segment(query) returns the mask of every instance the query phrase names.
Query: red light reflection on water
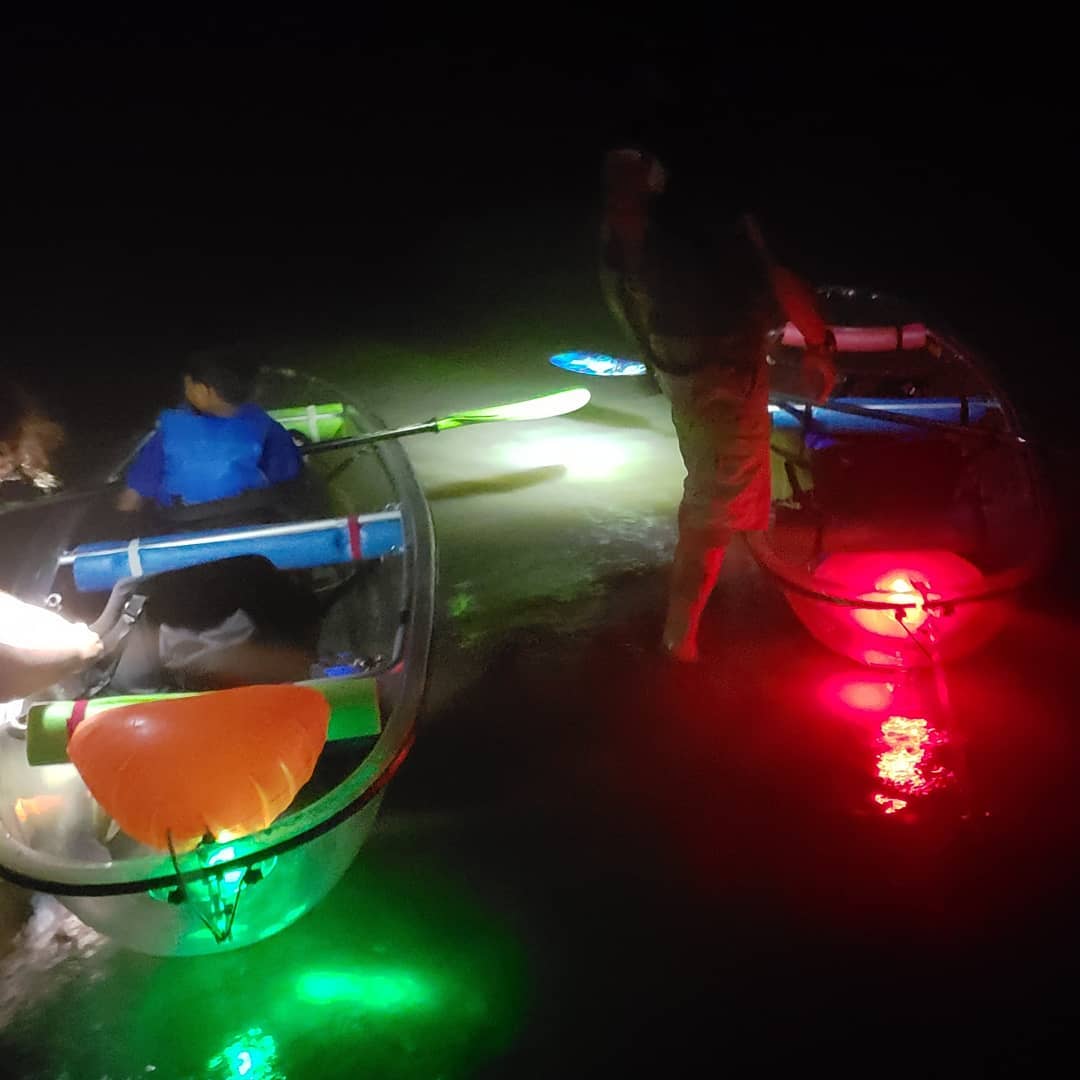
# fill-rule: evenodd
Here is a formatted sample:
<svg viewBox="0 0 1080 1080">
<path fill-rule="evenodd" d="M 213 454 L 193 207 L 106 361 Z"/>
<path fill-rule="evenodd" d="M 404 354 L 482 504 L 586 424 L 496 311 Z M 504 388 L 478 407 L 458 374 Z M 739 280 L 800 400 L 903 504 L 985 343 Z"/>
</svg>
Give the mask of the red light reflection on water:
<svg viewBox="0 0 1080 1080">
<path fill-rule="evenodd" d="M 865 728 L 870 724 L 874 777 L 882 786 L 870 796 L 876 809 L 886 815 L 895 815 L 914 808 L 915 801 L 950 784 L 956 777 L 942 760 L 941 752 L 950 742 L 947 732 L 934 726 L 929 718 L 938 702 L 932 684 L 914 677 L 899 680 L 856 678 L 835 675 L 821 685 L 819 693 L 821 702 Z"/>
<path fill-rule="evenodd" d="M 890 681 L 877 682 L 857 681 L 849 680 L 838 687 L 836 693 L 839 700 L 845 705 L 857 711 L 884 711 L 891 704 L 896 685 Z"/>
<path fill-rule="evenodd" d="M 891 797 L 876 792 L 873 797 L 875 804 L 879 806 L 884 814 L 889 815 L 899 812 L 905 808 L 908 804 L 907 800 L 899 798 Z"/>
<path fill-rule="evenodd" d="M 879 751 L 876 762 L 877 776 L 896 791 L 909 796 L 926 793 L 948 782 L 952 774 L 936 760 L 935 749 L 948 741 L 945 735 L 931 727 L 925 718 L 891 715 L 881 726 L 880 742 L 884 748 Z"/>
</svg>

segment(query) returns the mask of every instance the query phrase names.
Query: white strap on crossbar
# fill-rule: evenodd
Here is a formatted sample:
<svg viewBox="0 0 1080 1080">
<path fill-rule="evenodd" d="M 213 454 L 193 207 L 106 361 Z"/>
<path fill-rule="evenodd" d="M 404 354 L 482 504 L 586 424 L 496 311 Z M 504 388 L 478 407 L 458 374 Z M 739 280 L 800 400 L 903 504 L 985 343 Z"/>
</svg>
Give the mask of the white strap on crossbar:
<svg viewBox="0 0 1080 1080">
<path fill-rule="evenodd" d="M 306 408 L 306 414 L 308 425 L 308 433 L 312 442 L 318 442 L 320 439 L 318 425 L 318 413 L 315 405 L 309 404 Z"/>
<path fill-rule="evenodd" d="M 140 542 L 140 538 L 132 538 L 127 546 L 127 555 L 130 574 L 135 577 L 141 577 L 143 573 L 143 568 L 139 551 Z"/>
</svg>

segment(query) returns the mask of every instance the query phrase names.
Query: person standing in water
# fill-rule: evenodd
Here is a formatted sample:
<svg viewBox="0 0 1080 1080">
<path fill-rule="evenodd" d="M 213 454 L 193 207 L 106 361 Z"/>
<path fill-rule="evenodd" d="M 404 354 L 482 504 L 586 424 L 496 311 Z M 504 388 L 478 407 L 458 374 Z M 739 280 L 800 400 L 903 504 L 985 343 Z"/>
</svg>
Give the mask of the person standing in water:
<svg viewBox="0 0 1080 1080">
<path fill-rule="evenodd" d="M 801 331 L 807 344 L 803 359 L 804 375 L 818 401 L 827 398 L 835 380 L 834 341 L 818 310 L 813 292 L 796 274 L 772 261 L 752 217 L 736 211 L 716 217 L 716 204 L 696 199 L 671 178 L 655 155 L 636 148 L 617 148 L 606 155 L 600 279 L 610 309 L 640 348 L 669 404 L 686 474 L 678 516 L 678 535 L 661 644 L 664 653 L 680 661 L 697 661 L 699 621 L 718 578 L 726 550 L 735 534 L 768 527 L 771 493 L 766 347 L 769 333 L 786 317 Z"/>
</svg>

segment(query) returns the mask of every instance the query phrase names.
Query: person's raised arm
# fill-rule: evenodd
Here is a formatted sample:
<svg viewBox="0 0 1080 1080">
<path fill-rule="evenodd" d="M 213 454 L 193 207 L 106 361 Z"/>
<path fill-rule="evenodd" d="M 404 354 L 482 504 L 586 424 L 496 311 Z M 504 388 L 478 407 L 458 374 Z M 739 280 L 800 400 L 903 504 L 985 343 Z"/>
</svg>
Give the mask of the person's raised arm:
<svg viewBox="0 0 1080 1080">
<path fill-rule="evenodd" d="M 797 274 L 776 262 L 764 241 L 756 222 L 749 214 L 742 218 L 743 228 L 766 268 L 775 295 L 785 316 L 802 335 L 805 343 L 803 358 L 804 374 L 812 384 L 814 396 L 822 402 L 828 397 L 836 380 L 835 365 L 832 358 L 836 347 L 835 339 L 831 330 L 820 313 L 813 289 Z"/>
</svg>

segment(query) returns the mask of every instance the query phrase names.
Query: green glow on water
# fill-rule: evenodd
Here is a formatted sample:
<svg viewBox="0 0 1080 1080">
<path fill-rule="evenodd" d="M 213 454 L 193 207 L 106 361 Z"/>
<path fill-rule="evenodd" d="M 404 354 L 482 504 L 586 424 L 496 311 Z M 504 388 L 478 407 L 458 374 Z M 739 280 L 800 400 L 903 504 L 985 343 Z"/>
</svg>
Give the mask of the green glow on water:
<svg viewBox="0 0 1080 1080">
<path fill-rule="evenodd" d="M 475 597 L 465 590 L 460 590 L 452 595 L 448 603 L 448 607 L 451 615 L 455 618 L 459 618 L 467 614 L 475 606 Z"/>
<path fill-rule="evenodd" d="M 208 1076 L 242 1077 L 246 1080 L 283 1080 L 285 1074 L 279 1070 L 277 1062 L 277 1045 L 272 1036 L 264 1034 L 260 1028 L 256 1027 L 250 1029 L 207 1063 Z"/>
<path fill-rule="evenodd" d="M 302 1001 L 315 1005 L 338 1005 L 351 1006 L 364 1011 L 395 1013 L 434 1008 L 439 997 L 429 982 L 407 970 L 380 969 L 358 970 L 323 970 L 303 973 L 297 981 L 296 994 Z"/>
<path fill-rule="evenodd" d="M 467 1077 L 494 1061 L 512 1045 L 530 1008 L 530 965 L 526 948 L 500 910 L 475 893 L 453 869 L 439 867 L 445 838 L 441 832 L 374 846 L 311 913 L 249 948 L 188 958 L 162 959 L 107 948 L 67 962 L 71 977 L 63 980 L 56 968 L 48 983 L 14 987 L 28 998 L 3 1036 L 35 1058 L 38 1071 L 15 1075 L 58 1077 L 134 1076 L 253 1080 L 331 1080 L 370 1076 L 385 1080 L 425 1080 Z M 307 907 L 298 896 L 285 902 L 274 918 L 288 924 Z M 233 930 L 245 921 L 245 906 L 262 886 L 245 886 Z"/>
<path fill-rule="evenodd" d="M 259 928 L 259 941 L 268 938 L 289 926 L 308 910 L 309 904 L 303 903 L 293 907 L 278 921 Z"/>
</svg>

